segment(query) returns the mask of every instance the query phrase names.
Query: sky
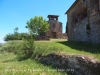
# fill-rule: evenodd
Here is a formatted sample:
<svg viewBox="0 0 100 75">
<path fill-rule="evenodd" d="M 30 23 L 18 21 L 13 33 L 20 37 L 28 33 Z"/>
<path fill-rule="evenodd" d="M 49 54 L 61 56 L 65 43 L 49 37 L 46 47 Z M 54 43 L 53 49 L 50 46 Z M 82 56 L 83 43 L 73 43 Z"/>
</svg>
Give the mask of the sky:
<svg viewBox="0 0 100 75">
<path fill-rule="evenodd" d="M 67 20 L 67 15 L 65 13 L 74 2 L 76 0 L 0 0 L 0 43 L 4 43 L 4 39 L 3 38 L 7 35 L 5 34 L 12 33 L 14 32 L 14 28 L 18 27 L 19 28 L 18 32 L 28 32 L 28 30 L 24 27 L 26 26 L 26 22 L 35 16 L 43 16 L 43 18 L 47 20 L 48 22 L 48 20 L 47 16 L 50 15 L 59 15 L 59 21 L 63 23 L 63 33 L 65 33 L 65 29 Z"/>
</svg>

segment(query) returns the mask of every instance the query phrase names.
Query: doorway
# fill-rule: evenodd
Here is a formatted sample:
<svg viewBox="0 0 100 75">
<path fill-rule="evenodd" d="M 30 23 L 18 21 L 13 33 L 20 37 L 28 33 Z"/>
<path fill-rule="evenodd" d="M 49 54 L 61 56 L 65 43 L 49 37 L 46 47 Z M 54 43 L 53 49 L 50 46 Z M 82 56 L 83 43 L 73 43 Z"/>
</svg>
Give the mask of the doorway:
<svg viewBox="0 0 100 75">
<path fill-rule="evenodd" d="M 56 38 L 56 32 L 53 32 L 52 35 L 53 38 Z"/>
</svg>

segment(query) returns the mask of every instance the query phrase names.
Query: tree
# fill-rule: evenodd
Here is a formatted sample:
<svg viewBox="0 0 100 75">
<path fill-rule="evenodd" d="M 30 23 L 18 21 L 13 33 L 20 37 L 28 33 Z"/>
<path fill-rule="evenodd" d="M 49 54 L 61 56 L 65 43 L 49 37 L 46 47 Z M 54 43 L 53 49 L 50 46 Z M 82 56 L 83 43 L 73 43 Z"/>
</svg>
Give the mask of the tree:
<svg viewBox="0 0 100 75">
<path fill-rule="evenodd" d="M 38 35 L 45 33 L 49 30 L 49 24 L 45 19 L 44 20 L 42 16 L 38 16 L 40 17 L 36 16 L 30 19 L 30 20 L 26 22 L 27 26 L 26 24 L 26 28 L 28 28 L 28 30 L 34 34 L 37 34 L 35 35 L 40 34 Z"/>
<path fill-rule="evenodd" d="M 14 30 L 15 34 L 18 30 L 18 27 L 17 26 Z"/>
<path fill-rule="evenodd" d="M 66 33 L 68 33 L 68 21 L 66 24 Z"/>
<path fill-rule="evenodd" d="M 16 41 L 19 37 L 18 31 L 18 27 L 17 26 L 14 30 L 15 37 Z"/>
</svg>

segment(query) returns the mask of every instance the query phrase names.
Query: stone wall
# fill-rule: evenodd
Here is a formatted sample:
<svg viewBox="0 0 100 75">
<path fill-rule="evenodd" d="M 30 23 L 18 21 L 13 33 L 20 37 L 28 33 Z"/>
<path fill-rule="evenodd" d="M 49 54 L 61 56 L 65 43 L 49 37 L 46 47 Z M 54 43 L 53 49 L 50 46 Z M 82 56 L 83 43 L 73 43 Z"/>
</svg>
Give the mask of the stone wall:
<svg viewBox="0 0 100 75">
<path fill-rule="evenodd" d="M 100 75 L 100 70 L 99 72 L 100 68 L 100 61 L 99 63 L 96 59 L 87 57 L 86 56 L 78 55 L 71 55 L 57 54 L 51 53 L 53 54 L 50 54 L 46 56 L 40 58 L 40 62 L 46 65 L 50 65 L 58 70 L 58 71 L 63 72 L 67 72 L 68 75 Z"/>
<path fill-rule="evenodd" d="M 99 8 L 99 4 L 100 0 L 87 0 L 88 6 L 87 5 L 88 9 L 89 16 L 90 28 L 91 28 L 90 33 L 90 37 L 89 38 L 91 43 L 100 43 L 100 14 L 99 10 L 100 12 Z"/>
<path fill-rule="evenodd" d="M 49 36 L 39 36 L 39 35 L 34 39 L 37 41 L 42 41 L 40 40 L 44 41 L 42 40 L 48 41 L 46 40 L 50 41 L 50 40 Z"/>
<path fill-rule="evenodd" d="M 73 8 L 70 9 L 70 11 L 67 14 L 68 17 L 67 18 L 68 19 L 68 26 L 67 27 L 68 27 L 68 39 L 72 41 L 79 40 L 78 38 L 81 38 L 80 36 L 82 36 L 82 35 L 79 36 L 78 34 L 82 32 L 84 32 L 80 30 L 82 29 L 81 27 L 82 27 L 82 25 L 79 26 L 79 24 L 83 23 L 80 21 L 80 19 L 77 20 L 80 21 L 79 23 L 76 24 L 75 22 L 75 18 L 78 17 L 77 14 L 82 11 L 83 0 L 78 1 L 76 5 L 75 4 Z M 85 27 L 84 25 L 83 27 Z M 78 27 L 77 29 L 76 27 Z M 74 32 L 76 33 L 74 34 Z M 79 32 L 76 32 L 79 31 Z M 83 20 L 84 21 L 84 20 Z M 79 30 L 78 30 L 79 29 Z M 77 33 L 78 33 L 78 34 Z"/>
<path fill-rule="evenodd" d="M 49 32 L 45 35 L 50 36 L 50 38 L 54 38 L 54 37 L 53 36 L 53 34 L 54 32 L 56 37 L 55 38 L 61 38 L 62 38 L 62 23 L 56 20 L 49 20 L 48 22 L 50 25 Z"/>
<path fill-rule="evenodd" d="M 87 5 L 86 7 L 82 6 L 84 5 L 84 2 L 81 2 L 84 0 L 79 0 L 81 1 L 77 0 L 79 1 L 74 5 L 73 9 L 72 7 L 68 13 L 67 12 L 68 18 L 68 40 L 71 41 L 79 41 L 93 43 L 100 43 L 100 13 L 99 6 L 100 6 L 99 4 L 100 0 L 85 0 L 87 4 Z M 87 30 L 86 26 L 88 25 L 90 26 L 90 30 Z M 81 18 L 84 16 L 84 12 L 82 12 L 83 11 L 85 11 L 85 18 Z M 75 22 L 76 19 L 74 18 L 77 18 L 77 22 Z M 81 11 L 80 10 L 81 7 Z M 83 13 L 83 15 L 81 14 Z M 77 17 L 75 17 L 76 15 Z M 77 15 L 78 13 L 78 16 Z"/>
<path fill-rule="evenodd" d="M 93 43 L 100 43 L 100 14 L 97 15 L 90 18 L 90 28 L 91 26 L 90 35 L 90 42 Z"/>
<path fill-rule="evenodd" d="M 73 31 L 72 35 L 74 32 L 74 39 L 72 36 L 72 40 L 73 39 L 76 41 L 80 41 L 84 42 L 88 41 L 88 36 L 86 32 L 87 31 L 86 28 L 87 22 L 87 18 L 86 18 L 81 21 L 75 24 L 74 29 L 73 27 Z"/>
<path fill-rule="evenodd" d="M 67 38 L 68 39 L 67 33 L 62 33 L 62 38 L 65 39 Z"/>
</svg>

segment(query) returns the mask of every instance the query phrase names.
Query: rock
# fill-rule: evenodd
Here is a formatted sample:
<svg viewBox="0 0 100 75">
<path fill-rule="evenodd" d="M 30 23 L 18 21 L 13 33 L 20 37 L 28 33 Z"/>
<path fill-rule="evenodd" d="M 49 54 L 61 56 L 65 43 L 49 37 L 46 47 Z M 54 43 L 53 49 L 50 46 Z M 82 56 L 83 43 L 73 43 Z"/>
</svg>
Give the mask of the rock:
<svg viewBox="0 0 100 75">
<path fill-rule="evenodd" d="M 71 68 L 77 68 L 75 66 L 79 63 L 77 59 L 75 58 L 68 58 L 68 67 Z"/>
<path fill-rule="evenodd" d="M 52 67 L 53 67 L 64 70 L 66 72 L 70 74 L 68 75 L 100 75 L 100 70 L 99 72 L 100 68 L 100 62 L 99 62 L 95 59 L 90 58 L 85 56 L 75 55 L 62 55 L 58 54 L 60 55 L 56 54 L 52 53 L 54 54 L 50 54 L 44 57 L 42 57 L 40 61 L 44 64 L 48 65 L 52 65 Z"/>
</svg>

